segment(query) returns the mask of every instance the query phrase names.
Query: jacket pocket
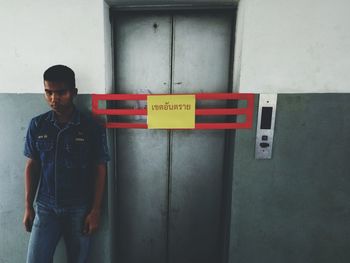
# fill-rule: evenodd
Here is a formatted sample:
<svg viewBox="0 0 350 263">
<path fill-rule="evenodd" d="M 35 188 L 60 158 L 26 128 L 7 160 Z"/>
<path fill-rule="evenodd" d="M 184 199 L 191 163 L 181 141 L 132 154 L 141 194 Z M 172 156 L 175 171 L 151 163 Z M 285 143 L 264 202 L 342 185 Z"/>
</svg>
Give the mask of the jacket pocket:
<svg viewBox="0 0 350 263">
<path fill-rule="evenodd" d="M 86 142 L 82 142 L 72 141 L 65 144 L 65 149 L 67 153 L 67 155 L 65 159 L 65 163 L 67 167 L 86 167 L 88 163 L 87 157 L 88 155 L 88 146 Z"/>
<path fill-rule="evenodd" d="M 53 160 L 53 151 L 54 145 L 53 141 L 47 140 L 40 140 L 36 141 L 36 147 L 39 153 L 41 161 L 44 162 L 52 162 Z"/>
</svg>

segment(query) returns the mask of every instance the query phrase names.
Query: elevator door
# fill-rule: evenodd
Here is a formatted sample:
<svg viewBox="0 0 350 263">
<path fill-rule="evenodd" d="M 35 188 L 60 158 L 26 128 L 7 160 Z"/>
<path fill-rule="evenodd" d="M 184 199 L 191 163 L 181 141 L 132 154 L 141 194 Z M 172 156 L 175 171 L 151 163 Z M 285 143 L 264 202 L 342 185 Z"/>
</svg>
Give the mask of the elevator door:
<svg viewBox="0 0 350 263">
<path fill-rule="evenodd" d="M 116 255 L 118 263 L 216 263 L 222 261 L 222 255 L 225 208 L 224 200 L 225 192 L 224 177 L 229 176 L 224 169 L 225 155 L 225 131 L 201 131 L 197 130 L 185 131 L 147 130 L 127 129 L 116 131 L 116 192 L 115 196 L 116 214 Z M 231 40 L 234 12 L 217 12 L 145 13 L 116 13 L 114 21 L 116 93 L 138 93 L 165 94 L 211 92 L 228 92 L 231 67 Z M 144 106 L 130 101 L 125 107 L 135 107 Z M 221 102 L 207 103 L 206 107 L 217 106 Z M 145 121 L 140 117 L 133 117 L 131 121 Z M 204 118 L 199 121 L 209 121 L 213 119 Z"/>
</svg>

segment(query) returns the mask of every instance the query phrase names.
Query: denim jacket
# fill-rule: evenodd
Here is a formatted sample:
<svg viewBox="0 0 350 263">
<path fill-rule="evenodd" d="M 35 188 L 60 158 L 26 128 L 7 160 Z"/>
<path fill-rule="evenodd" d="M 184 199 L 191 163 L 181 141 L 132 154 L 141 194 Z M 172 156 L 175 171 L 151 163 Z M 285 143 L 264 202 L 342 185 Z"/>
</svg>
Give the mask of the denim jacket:
<svg viewBox="0 0 350 263">
<path fill-rule="evenodd" d="M 107 144 L 105 130 L 94 122 L 91 118 L 86 117 L 77 110 L 75 110 L 71 121 L 67 123 L 65 127 L 61 128 L 55 118 L 53 110 L 33 118 L 28 129 L 25 144 L 24 155 L 32 159 L 39 161 L 41 168 L 41 175 L 39 188 L 36 202 L 46 205 L 57 207 L 65 207 L 89 204 L 93 196 L 94 186 L 94 181 L 96 173 L 95 165 L 99 163 L 104 163 L 110 160 Z"/>
</svg>

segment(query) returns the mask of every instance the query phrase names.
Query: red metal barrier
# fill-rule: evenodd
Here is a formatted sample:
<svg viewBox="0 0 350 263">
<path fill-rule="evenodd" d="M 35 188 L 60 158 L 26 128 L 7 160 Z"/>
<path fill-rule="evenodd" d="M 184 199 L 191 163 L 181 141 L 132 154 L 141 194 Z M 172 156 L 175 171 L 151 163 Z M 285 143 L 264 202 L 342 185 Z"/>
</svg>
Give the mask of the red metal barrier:
<svg viewBox="0 0 350 263">
<path fill-rule="evenodd" d="M 195 129 L 248 129 L 252 128 L 253 120 L 254 102 L 255 95 L 246 93 L 200 93 L 194 94 L 197 102 L 197 100 L 243 100 L 247 101 L 245 108 L 211 108 L 195 109 L 195 116 L 212 115 L 245 115 L 245 121 L 243 122 L 208 123 L 195 123 Z M 154 96 L 154 94 L 92 94 L 92 112 L 96 115 L 121 115 L 132 116 L 139 115 L 147 116 L 147 109 L 99 109 L 99 101 L 146 101 L 148 95 Z M 106 128 L 129 128 L 146 129 L 148 128 L 147 123 L 129 122 L 106 122 Z M 157 94 L 160 95 L 181 95 L 179 94 Z"/>
</svg>

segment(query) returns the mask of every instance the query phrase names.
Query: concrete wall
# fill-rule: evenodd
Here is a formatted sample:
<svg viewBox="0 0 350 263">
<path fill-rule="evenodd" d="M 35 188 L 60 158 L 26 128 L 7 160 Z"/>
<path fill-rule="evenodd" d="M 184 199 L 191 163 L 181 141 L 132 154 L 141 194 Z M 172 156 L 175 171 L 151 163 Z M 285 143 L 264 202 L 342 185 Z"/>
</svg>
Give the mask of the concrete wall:
<svg viewBox="0 0 350 263">
<path fill-rule="evenodd" d="M 240 92 L 275 93 L 344 92 L 348 92 L 347 84 L 350 79 L 348 72 L 350 65 L 349 59 L 344 54 L 350 53 L 350 18 L 347 14 L 350 4 L 348 0 L 295 0 L 291 1 L 269 0 L 240 0 L 239 4 L 238 25 L 236 44 L 235 89 Z M 0 16 L 1 45 L 0 54 L 0 91 L 6 93 L 40 93 L 41 72 L 52 64 L 61 63 L 70 65 L 75 69 L 78 76 L 77 83 L 81 93 L 102 93 L 111 89 L 110 80 L 111 59 L 110 35 L 107 5 L 101 0 L 76 1 L 66 0 L 58 2 L 18 0 L 14 1 L 1 1 Z M 109 2 L 114 5 L 151 3 L 160 5 L 160 1 L 130 1 L 114 0 Z M 195 4 L 206 3 L 213 4 L 215 1 L 190 1 Z M 238 1 L 219 1 L 218 4 L 230 4 Z M 183 1 L 169 1 L 170 4 L 183 3 Z"/>
<path fill-rule="evenodd" d="M 350 239 L 350 179 L 349 175 L 350 165 L 349 159 L 350 153 L 350 94 L 286 94 L 278 96 L 273 155 L 271 160 L 254 160 L 255 140 L 255 129 L 247 131 L 241 130 L 236 132 L 233 174 L 230 263 L 323 263 L 330 262 L 345 263 L 350 261 L 349 243 Z"/>
<path fill-rule="evenodd" d="M 111 34 L 109 19 L 109 6 L 102 0 L 75 1 L 67 0 L 57 2 L 41 1 L 14 0 L 16 1 L 0 1 L 0 30 L 1 34 L 0 53 L 0 101 L 2 105 L 0 135 L 7 139 L 2 141 L 0 153 L 2 164 L 0 168 L 1 181 L 0 186 L 0 226 L 2 238 L 0 242 L 0 262 L 24 262 L 29 235 L 24 230 L 21 223 L 24 209 L 24 183 L 23 175 L 25 159 L 23 155 L 23 148 L 24 138 L 29 121 L 33 116 L 49 110 L 43 98 L 42 72 L 48 67 L 54 64 L 64 64 L 72 67 L 76 74 L 77 87 L 80 94 L 103 93 L 112 89 L 112 73 Z M 108 262 L 110 258 L 110 235 L 111 231 L 108 219 L 111 212 L 106 201 L 102 222 L 102 226 L 95 240 L 96 244 L 91 254 L 91 262 Z M 77 103 L 85 110 L 90 109 L 90 96 L 78 96 Z M 55 262 L 65 262 L 65 254 L 63 243 L 60 243 L 55 258 Z"/>
<path fill-rule="evenodd" d="M 278 262 L 349 262 L 350 256 L 346 249 L 349 242 L 348 226 L 350 206 L 348 171 L 350 110 L 348 105 L 350 76 L 350 19 L 347 13 L 350 8 L 350 2 L 346 0 L 240 0 L 239 5 L 236 38 L 234 86 L 235 91 L 261 93 L 295 93 L 288 95 L 279 95 L 273 157 L 271 161 L 254 161 L 255 130 L 237 131 L 235 148 L 230 256 L 231 263 Z M 28 238 L 22 226 L 23 206 L 23 172 L 25 159 L 22 155 L 25 132 L 31 117 L 48 109 L 42 97 L 42 72 L 50 65 L 60 63 L 67 64 L 76 70 L 78 91 L 82 94 L 112 92 L 112 59 L 109 17 L 109 6 L 101 0 L 81 0 L 43 1 L 16 0 L 12 1 L 0 1 L 0 103 L 2 107 L 0 133 L 1 142 L 0 189 L 0 263 L 24 262 Z M 110 223 L 111 211 L 105 208 L 102 227 L 96 239 L 96 245 L 92 254 L 92 262 L 110 262 L 110 241 L 112 232 Z M 78 96 L 78 104 L 85 109 L 90 107 L 90 97 Z M 56 256 L 56 263 L 65 262 L 62 243 Z M 110 0 L 112 4 L 125 4 L 126 1 Z M 184 1 L 169 1 L 179 3 Z"/>
<path fill-rule="evenodd" d="M 346 0 L 336 0 L 332 1 L 324 0 L 241 0 L 239 5 L 235 72 L 235 89 L 241 92 L 268 93 L 308 93 L 331 92 L 349 92 L 350 73 L 350 60 L 348 55 L 350 51 L 350 17 L 348 13 L 350 2 Z"/>
<path fill-rule="evenodd" d="M 53 1 L 40 0 L 36 1 L 25 0 L 5 1 L 1 0 L 0 5 L 0 30 L 1 34 L 0 55 L 0 91 L 4 93 L 42 93 L 42 73 L 45 69 L 54 64 L 65 64 L 70 66 L 75 70 L 77 77 L 77 85 L 81 93 L 105 93 L 106 73 L 110 67 L 110 63 L 106 59 L 106 55 L 110 57 L 106 48 L 111 48 L 104 44 L 111 38 L 105 30 L 106 14 L 103 0 L 75 0 Z"/>
<path fill-rule="evenodd" d="M 26 158 L 23 155 L 23 149 L 26 132 L 30 119 L 34 116 L 49 110 L 44 99 L 42 94 L 0 94 L 0 104 L 5 110 L 0 111 L 0 117 L 2 124 L 0 127 L 1 148 L 0 152 L 1 158 L 0 174 L 1 178 L 0 189 L 0 228 L 1 232 L 0 247 L 0 263 L 16 263 L 25 262 L 26 253 L 29 235 L 24 229 L 22 222 L 24 210 L 24 179 L 23 175 Z M 107 190 L 104 205 L 101 223 L 101 227 L 94 240 L 95 245 L 91 252 L 91 262 L 109 262 L 110 254 L 110 247 L 111 229 L 108 218 L 110 213 L 107 200 L 108 192 Z M 91 99 L 89 95 L 80 95 L 76 100 L 77 107 L 88 114 L 91 107 Z M 65 257 L 65 250 L 62 241 L 58 247 L 55 257 L 55 263 L 66 262 Z"/>
</svg>

